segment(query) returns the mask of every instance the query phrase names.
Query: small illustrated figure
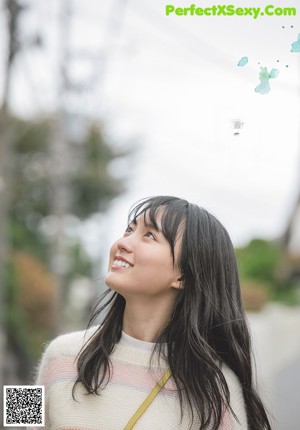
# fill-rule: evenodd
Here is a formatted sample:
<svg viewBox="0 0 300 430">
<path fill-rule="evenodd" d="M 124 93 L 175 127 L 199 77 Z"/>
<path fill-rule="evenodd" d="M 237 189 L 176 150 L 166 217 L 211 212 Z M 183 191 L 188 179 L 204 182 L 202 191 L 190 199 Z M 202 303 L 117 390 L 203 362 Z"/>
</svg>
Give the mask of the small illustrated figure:
<svg viewBox="0 0 300 430">
<path fill-rule="evenodd" d="M 270 91 L 269 79 L 274 78 L 276 78 L 279 74 L 279 70 L 277 69 L 272 69 L 270 73 L 268 72 L 267 67 L 262 67 L 261 66 L 259 75 L 260 83 L 255 89 L 255 91 L 263 95 L 269 93 Z"/>
<path fill-rule="evenodd" d="M 299 32 L 298 37 L 297 41 L 296 41 L 292 43 L 292 47 L 291 52 L 295 53 L 296 52 L 300 52 L 300 34 Z"/>
<path fill-rule="evenodd" d="M 237 65 L 237 66 L 242 67 L 244 67 L 248 62 L 248 57 L 242 57 L 239 61 Z"/>
</svg>

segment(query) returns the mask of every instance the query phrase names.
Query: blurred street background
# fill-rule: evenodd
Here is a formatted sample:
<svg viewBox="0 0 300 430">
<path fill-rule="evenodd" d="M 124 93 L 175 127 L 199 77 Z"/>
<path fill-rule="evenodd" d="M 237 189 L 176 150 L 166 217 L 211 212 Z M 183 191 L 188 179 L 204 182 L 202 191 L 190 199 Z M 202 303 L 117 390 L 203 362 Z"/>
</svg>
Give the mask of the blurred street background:
<svg viewBox="0 0 300 430">
<path fill-rule="evenodd" d="M 241 276 L 242 294 L 253 338 L 259 390 L 268 408 L 275 430 L 300 430 L 300 166 L 300 51 L 292 48 L 300 38 L 300 7 L 296 0 L 276 2 L 277 15 L 253 17 L 239 16 L 165 16 L 165 3 L 146 0 L 48 0 L 0 0 L 0 386 L 13 384 L 33 384 L 36 366 L 46 343 L 60 333 L 85 328 L 92 308 L 105 287 L 104 281 L 110 244 L 125 231 L 129 207 L 140 198 L 163 194 L 183 197 L 208 209 L 225 225 L 234 243 Z M 261 82 L 261 71 L 266 66 L 269 92 L 262 94 L 255 90 Z M 286 6 L 297 8 L 297 16 L 284 15 Z M 248 6 L 266 6 L 266 0 L 252 0 Z M 175 6 L 188 7 L 187 0 L 178 0 Z M 247 57 L 247 65 L 237 66 L 242 57 Z"/>
</svg>

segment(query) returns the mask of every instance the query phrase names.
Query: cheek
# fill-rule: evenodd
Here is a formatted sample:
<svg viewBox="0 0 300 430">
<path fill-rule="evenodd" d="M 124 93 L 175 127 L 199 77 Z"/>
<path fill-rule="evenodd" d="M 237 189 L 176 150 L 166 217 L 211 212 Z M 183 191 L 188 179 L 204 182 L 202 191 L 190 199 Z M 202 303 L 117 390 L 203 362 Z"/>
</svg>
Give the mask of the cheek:
<svg viewBox="0 0 300 430">
<path fill-rule="evenodd" d="M 153 271 L 153 270 L 157 272 L 157 274 L 166 274 L 173 270 L 173 265 L 172 260 L 168 253 L 166 252 L 160 252 L 159 254 L 155 254 L 145 252 L 140 254 L 139 259 L 139 263 L 144 265 L 144 267 L 149 267 L 149 270 Z"/>
<path fill-rule="evenodd" d="M 115 242 L 111 247 L 110 251 L 109 260 L 109 268 L 111 264 L 113 259 L 114 259 L 115 254 L 116 256 L 117 248 L 117 242 Z"/>
</svg>

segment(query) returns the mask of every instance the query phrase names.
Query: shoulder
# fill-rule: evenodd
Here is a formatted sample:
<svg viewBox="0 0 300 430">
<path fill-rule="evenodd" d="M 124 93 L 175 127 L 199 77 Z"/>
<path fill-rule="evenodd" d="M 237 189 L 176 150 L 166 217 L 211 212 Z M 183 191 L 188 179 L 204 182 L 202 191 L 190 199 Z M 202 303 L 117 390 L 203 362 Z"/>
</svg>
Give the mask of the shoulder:
<svg viewBox="0 0 300 430">
<path fill-rule="evenodd" d="M 228 386 L 230 393 L 230 394 L 234 394 L 234 393 L 243 395 L 242 394 L 242 387 L 240 382 L 237 376 L 236 375 L 227 365 L 223 364 L 222 365 L 222 371 L 228 385 Z"/>
<path fill-rule="evenodd" d="M 222 428 L 226 429 L 239 429 L 244 430 L 248 429 L 247 420 L 247 416 L 244 398 L 242 386 L 237 376 L 227 365 L 223 364 L 222 367 L 222 371 L 227 383 L 229 391 L 230 397 L 230 406 L 232 410 L 236 416 L 237 421 L 228 410 L 225 416 L 225 421 Z"/>
<path fill-rule="evenodd" d="M 52 340 L 47 346 L 46 350 L 50 356 L 58 354 L 61 355 L 77 355 L 80 350 L 84 345 L 93 335 L 95 333 L 99 326 L 93 326 L 86 330 L 72 332 L 60 335 Z"/>
<path fill-rule="evenodd" d="M 92 337 L 99 327 L 100 326 L 93 326 L 86 330 L 72 332 L 60 335 L 52 340 L 47 344 L 46 351 L 50 356 L 59 354 L 60 355 L 77 355 L 80 350 L 88 340 Z"/>
<path fill-rule="evenodd" d="M 57 367 L 62 369 L 64 365 L 71 368 L 76 357 L 82 348 L 89 340 L 100 326 L 94 326 L 86 330 L 73 332 L 61 335 L 55 338 L 46 345 L 40 360 L 34 372 L 34 377 L 37 384 L 43 384 L 47 378 L 47 376 L 51 369 L 53 370 L 53 374 L 57 372 L 52 369 Z"/>
</svg>

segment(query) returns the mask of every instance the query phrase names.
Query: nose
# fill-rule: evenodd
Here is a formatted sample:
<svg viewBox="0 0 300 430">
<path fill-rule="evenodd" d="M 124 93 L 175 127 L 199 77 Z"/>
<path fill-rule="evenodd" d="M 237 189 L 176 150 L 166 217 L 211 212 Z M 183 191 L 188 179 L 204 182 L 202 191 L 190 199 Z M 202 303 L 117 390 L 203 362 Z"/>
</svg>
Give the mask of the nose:
<svg viewBox="0 0 300 430">
<path fill-rule="evenodd" d="M 128 253 L 131 253 L 133 250 L 133 243 L 132 236 L 124 236 L 117 241 L 117 247 L 119 251 L 123 251 L 122 250 Z"/>
</svg>

